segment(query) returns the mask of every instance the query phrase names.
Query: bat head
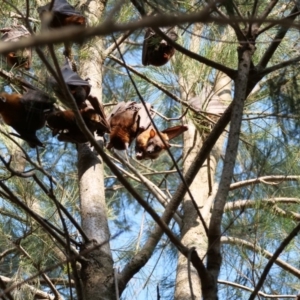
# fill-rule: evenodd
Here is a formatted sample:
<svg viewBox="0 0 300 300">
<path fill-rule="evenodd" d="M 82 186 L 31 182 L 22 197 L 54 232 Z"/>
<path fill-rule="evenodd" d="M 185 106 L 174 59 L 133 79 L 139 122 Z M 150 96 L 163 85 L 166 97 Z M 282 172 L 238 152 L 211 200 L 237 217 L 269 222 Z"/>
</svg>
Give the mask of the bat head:
<svg viewBox="0 0 300 300">
<path fill-rule="evenodd" d="M 107 144 L 107 149 L 109 149 L 113 148 L 117 150 L 127 150 L 130 144 L 130 140 L 128 136 L 126 135 L 122 136 L 118 134 L 119 135 L 112 135 L 111 133 L 110 137 L 110 141 L 108 145 Z"/>
<path fill-rule="evenodd" d="M 138 160 L 147 159 L 154 159 L 158 157 L 161 152 L 165 149 L 170 147 L 169 142 L 168 144 L 169 139 L 168 135 L 160 132 L 161 138 L 152 126 L 149 129 L 143 132 L 137 137 L 136 141 L 136 145 L 135 149 L 136 153 L 136 157 Z"/>
<path fill-rule="evenodd" d="M 156 132 L 152 126 L 150 128 L 139 135 L 136 140 L 136 157 L 138 160 L 147 159 L 156 159 L 162 152 L 164 150 L 170 147 L 169 141 L 182 133 L 188 129 L 187 126 L 182 126 L 181 125 L 168 128 L 159 133 L 160 135 Z"/>
</svg>

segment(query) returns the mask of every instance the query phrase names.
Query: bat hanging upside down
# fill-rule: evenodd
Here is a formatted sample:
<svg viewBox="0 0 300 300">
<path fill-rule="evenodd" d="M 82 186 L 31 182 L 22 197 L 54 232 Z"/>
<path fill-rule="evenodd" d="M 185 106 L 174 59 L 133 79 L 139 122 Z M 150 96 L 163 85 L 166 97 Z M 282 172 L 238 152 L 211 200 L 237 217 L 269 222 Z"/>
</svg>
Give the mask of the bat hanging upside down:
<svg viewBox="0 0 300 300">
<path fill-rule="evenodd" d="M 145 35 L 143 44 L 142 57 L 142 63 L 144 66 L 149 65 L 158 66 L 162 66 L 168 62 L 175 53 L 175 48 L 163 39 L 150 28 L 148 28 Z M 174 30 L 170 30 L 165 32 L 168 37 L 174 41 L 176 41 L 178 37 Z"/>
<path fill-rule="evenodd" d="M 47 95 L 43 93 L 33 90 L 29 90 L 23 95 L 15 93 L 11 94 L 5 93 L 0 93 L 0 113 L 2 117 L 4 122 L 8 125 L 14 128 L 18 134 L 12 134 L 24 140 L 33 148 L 37 146 L 43 147 L 43 143 L 38 139 L 36 135 L 36 131 L 42 128 L 45 124 L 45 112 L 53 109 L 53 103 Z"/>
<path fill-rule="evenodd" d="M 135 149 L 136 153 L 136 157 L 138 160 L 149 159 L 156 159 L 162 152 L 164 150 L 170 147 L 169 141 L 174 138 L 178 136 L 187 130 L 188 130 L 187 126 L 181 125 L 168 128 L 160 132 L 160 137 L 155 129 L 151 126 L 146 130 L 137 136 Z M 162 138 L 164 141 L 163 143 Z"/>
<path fill-rule="evenodd" d="M 24 48 L 24 49 L 16 51 L 12 51 L 5 55 L 7 64 L 11 67 L 20 67 L 29 70 L 31 66 L 32 56 L 32 52 L 31 48 Z M 30 36 L 30 34 L 28 30 L 22 25 L 16 25 L 9 28 L 6 28 L 0 29 L 0 32 L 3 33 L 1 40 L 5 42 L 17 41 L 24 37 L 29 36 Z"/>
<path fill-rule="evenodd" d="M 91 89 L 91 85 L 89 84 L 87 80 L 83 80 L 79 75 L 70 68 L 68 61 L 66 61 L 66 62 L 61 69 L 61 72 L 64 80 L 69 90 L 73 96 L 79 109 L 84 108 L 86 105 L 85 101 L 88 97 L 90 93 Z M 54 78 L 50 78 L 50 80 L 49 81 L 58 97 L 62 100 L 65 105 L 69 106 L 67 101 L 65 100 L 60 87 Z"/>
<path fill-rule="evenodd" d="M 130 145 L 135 138 L 139 134 L 148 128 L 151 124 L 151 120 L 148 115 L 147 112 L 142 104 L 138 104 L 133 101 L 128 102 L 122 102 L 118 103 L 112 111 L 108 119 L 109 124 L 111 129 L 110 136 L 110 141 L 107 147 L 109 149 L 113 148 L 117 150 L 127 150 Z M 153 117 L 153 113 L 151 110 L 151 105 L 148 103 L 146 103 L 147 109 Z"/>
<path fill-rule="evenodd" d="M 65 0 L 54 0 L 54 3 L 51 11 L 53 15 L 52 18 L 49 23 L 49 27 L 52 28 L 57 28 L 71 25 L 84 26 L 86 25 L 86 20 L 84 16 L 79 12 L 75 10 L 73 6 L 72 6 Z M 42 6 L 37 9 L 41 19 L 42 19 L 45 12 L 49 11 L 50 5 L 52 3 L 49 3 L 43 6 Z"/>
<path fill-rule="evenodd" d="M 50 13 L 49 11 L 51 2 L 43 6 L 37 8 L 42 23 L 42 27 L 47 26 L 50 28 L 59 28 L 67 26 L 81 26 L 86 27 L 86 18 L 65 0 L 54 0 L 53 6 Z M 64 54 L 69 58 L 72 59 L 73 55 L 72 54 L 72 42 L 68 41 L 64 42 L 65 48 Z"/>
</svg>

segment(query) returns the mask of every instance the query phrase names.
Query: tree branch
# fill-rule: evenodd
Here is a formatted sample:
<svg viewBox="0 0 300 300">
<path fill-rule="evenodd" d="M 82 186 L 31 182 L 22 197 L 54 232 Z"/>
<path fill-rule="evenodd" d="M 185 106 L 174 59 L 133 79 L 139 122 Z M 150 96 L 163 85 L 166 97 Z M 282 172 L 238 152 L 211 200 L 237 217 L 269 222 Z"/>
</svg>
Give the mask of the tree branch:
<svg viewBox="0 0 300 300">
<path fill-rule="evenodd" d="M 271 185 L 277 185 L 283 182 L 290 181 L 298 181 L 300 180 L 300 176 L 294 175 L 287 176 L 279 175 L 272 175 L 270 176 L 263 176 L 258 178 L 250 179 L 231 184 L 230 187 L 230 191 L 243 187 L 250 185 L 257 184 L 261 183 Z"/>
<path fill-rule="evenodd" d="M 274 38 L 273 41 L 269 47 L 264 54 L 257 66 L 257 70 L 263 69 L 266 67 L 269 61 L 278 47 L 282 40 L 285 36 L 289 29 L 291 25 L 290 26 L 286 25 L 281 27 L 280 28 Z M 288 17 L 284 20 L 293 21 L 297 16 L 298 9 L 297 6 L 295 6 Z"/>
<path fill-rule="evenodd" d="M 39 298 L 53 300 L 55 299 L 55 297 L 48 294 L 48 293 L 31 286 L 32 285 L 27 284 L 24 286 L 30 290 L 32 294 Z M 10 285 L 15 283 L 16 281 L 8 277 L 0 275 L 0 279 L 5 283 Z"/>
<path fill-rule="evenodd" d="M 258 292 L 261 288 L 271 268 L 274 263 L 279 260 L 278 258 L 281 253 L 289 244 L 292 240 L 298 233 L 300 230 L 300 222 L 291 232 L 282 242 L 270 259 L 261 275 L 259 280 L 252 294 L 250 295 L 249 300 L 254 300 Z M 300 273 L 298 269 L 297 271 Z"/>
<path fill-rule="evenodd" d="M 264 257 L 268 259 L 272 259 L 274 256 L 276 252 L 273 254 L 270 252 L 260 247 L 255 244 L 249 242 L 238 238 L 225 236 L 221 236 L 221 243 L 224 244 L 228 244 L 245 247 L 257 253 L 259 253 Z M 290 273 L 298 278 L 300 278 L 300 270 L 294 267 L 282 260 L 278 258 L 278 256 L 274 259 L 274 263 L 279 266 L 286 271 Z"/>
<path fill-rule="evenodd" d="M 300 61 L 300 56 L 295 58 L 294 58 L 287 61 L 282 62 L 278 64 L 268 68 L 266 68 L 263 70 L 258 72 L 257 75 L 262 77 L 270 73 L 280 69 L 291 65 L 296 63 Z"/>
<path fill-rule="evenodd" d="M 225 204 L 224 211 L 244 210 L 244 209 L 256 207 L 258 203 L 257 204 L 257 200 L 237 200 L 233 202 L 228 202 Z M 282 203 L 285 204 L 299 204 L 300 202 L 300 198 L 289 198 L 279 197 L 277 198 L 263 199 L 259 201 L 261 204 L 261 208 L 272 206 Z M 300 221 L 300 214 L 298 214 L 291 212 L 292 217 Z M 287 214 L 285 212 L 280 214 L 284 215 L 283 216 Z"/>
<path fill-rule="evenodd" d="M 231 286 L 244 290 L 251 292 L 254 290 L 246 286 L 238 284 L 237 283 L 223 280 L 218 280 L 218 283 L 226 285 Z M 266 298 L 271 299 L 273 298 L 277 300 L 280 298 L 290 298 L 295 299 L 295 295 L 279 295 L 275 294 L 273 295 L 264 293 L 260 291 L 259 290 L 258 295 Z"/>
<path fill-rule="evenodd" d="M 162 85 L 151 79 L 147 76 L 138 71 L 134 68 L 128 65 L 123 63 L 121 60 L 116 57 L 112 55 L 110 55 L 109 58 L 116 62 L 122 66 L 127 68 L 133 73 L 137 75 L 141 78 L 150 83 L 154 86 L 156 87 L 164 93 L 169 97 L 177 102 L 182 104 L 186 106 L 188 106 L 188 103 L 183 101 L 183 100 L 172 93 L 166 88 Z"/>
</svg>

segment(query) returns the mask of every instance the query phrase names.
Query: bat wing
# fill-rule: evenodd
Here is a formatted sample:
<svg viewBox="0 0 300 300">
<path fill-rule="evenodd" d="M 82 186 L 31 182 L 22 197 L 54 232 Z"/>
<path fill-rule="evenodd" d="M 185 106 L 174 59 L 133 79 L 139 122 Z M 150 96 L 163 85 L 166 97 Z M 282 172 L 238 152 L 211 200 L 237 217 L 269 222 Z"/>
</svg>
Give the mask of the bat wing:
<svg viewBox="0 0 300 300">
<path fill-rule="evenodd" d="M 75 72 L 70 68 L 68 61 L 66 61 L 66 62 L 62 68 L 61 69 L 62 74 L 65 82 L 67 85 L 80 86 L 87 87 L 88 89 L 88 91 L 87 96 L 88 96 L 90 92 L 91 86 L 88 82 L 89 81 L 84 80 Z"/>
<path fill-rule="evenodd" d="M 23 105 L 24 108 L 28 111 L 35 110 L 39 112 L 41 112 L 48 109 L 49 110 L 53 108 L 53 104 L 54 102 L 49 95 L 40 91 L 29 89 L 27 91 L 22 97 L 20 101 Z"/>
<path fill-rule="evenodd" d="M 66 0 L 55 0 L 52 9 L 53 12 L 58 13 L 65 15 L 81 15 L 80 13 L 76 11 L 74 7 L 69 4 Z M 50 5 L 50 3 L 47 4 L 39 7 L 37 8 L 39 14 L 40 14 L 46 11 L 49 11 Z"/>
<path fill-rule="evenodd" d="M 184 125 L 176 125 L 178 126 L 171 127 L 164 130 L 161 132 L 167 134 L 167 135 L 169 139 L 170 140 L 178 136 L 184 132 L 188 130 L 188 127 Z"/>
<path fill-rule="evenodd" d="M 108 118 L 107 119 L 109 123 L 113 117 L 120 115 L 129 110 L 136 111 L 137 111 L 140 109 L 137 105 L 135 101 L 131 101 L 127 102 L 121 101 L 123 102 L 118 103 L 113 109 L 110 114 Z"/>
<path fill-rule="evenodd" d="M 142 63 L 144 66 L 149 65 L 149 52 L 152 51 L 151 48 L 151 41 L 154 34 L 154 32 L 150 29 L 152 28 L 148 28 L 146 31 L 144 38 L 143 44 L 142 55 Z"/>
<path fill-rule="evenodd" d="M 61 69 L 62 75 L 64 80 L 68 87 L 70 91 L 73 95 L 78 105 L 79 106 L 83 105 L 82 104 L 88 96 L 90 92 L 91 88 L 91 86 L 87 81 L 82 79 L 79 75 L 70 68 L 68 61 L 67 61 Z M 50 84 L 56 94 L 61 100 L 62 102 L 68 106 L 68 103 L 63 102 L 64 96 L 61 91 L 61 89 L 59 85 L 53 77 L 50 77 L 48 80 L 49 86 Z"/>
<path fill-rule="evenodd" d="M 76 11 L 74 7 L 71 5 L 65 0 L 55 0 L 53 7 L 53 11 L 56 12 L 58 12 L 65 15 L 81 15 L 80 13 Z"/>
<path fill-rule="evenodd" d="M 102 126 L 102 131 L 110 133 L 110 126 L 107 120 L 105 112 L 102 105 L 99 101 L 98 98 L 90 95 L 88 98 L 89 101 L 93 107 L 95 111 L 99 116 L 99 124 L 101 128 Z"/>
<path fill-rule="evenodd" d="M 9 28 L 4 28 L 0 30 L 3 34 L 1 38 L 1 40 L 6 41 L 15 41 L 20 39 L 22 37 L 31 35 L 30 34 L 28 30 L 27 30 L 25 26 L 21 25 L 17 25 Z"/>
<path fill-rule="evenodd" d="M 25 127 L 27 126 L 20 126 L 16 125 L 18 126 L 12 126 L 18 133 L 20 135 L 18 135 L 14 133 L 10 133 L 13 135 L 24 140 L 28 143 L 31 148 L 35 148 L 37 146 L 44 147 L 43 143 L 37 138 L 36 134 L 36 130 L 33 129 L 31 130 L 27 128 Z"/>
<path fill-rule="evenodd" d="M 138 130 L 138 134 L 139 134 L 147 129 L 151 124 L 151 120 L 154 116 L 155 114 L 152 109 L 153 108 L 150 103 L 146 103 L 146 107 L 149 113 L 150 113 L 151 119 L 149 116 L 143 104 L 140 103 L 135 105 L 140 108 L 138 114 L 139 119 Z"/>
</svg>

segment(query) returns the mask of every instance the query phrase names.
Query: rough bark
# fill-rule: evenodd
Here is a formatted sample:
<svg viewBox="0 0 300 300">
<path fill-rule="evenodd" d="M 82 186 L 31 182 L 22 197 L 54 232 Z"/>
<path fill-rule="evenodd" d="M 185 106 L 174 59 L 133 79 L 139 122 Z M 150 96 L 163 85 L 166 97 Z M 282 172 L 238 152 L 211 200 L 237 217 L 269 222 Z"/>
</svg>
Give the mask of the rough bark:
<svg viewBox="0 0 300 300">
<path fill-rule="evenodd" d="M 96 248 L 84 256 L 87 260 L 82 265 L 81 275 L 83 284 L 83 293 L 86 299 L 115 299 L 113 283 L 111 284 L 113 276 L 113 262 L 108 241 L 110 236 L 107 221 L 103 176 L 103 164 L 99 157 L 96 156 L 87 145 L 80 145 L 78 150 L 79 154 L 78 162 L 79 184 L 80 190 L 82 227 L 91 242 L 85 246 L 89 249 Z M 96 246 L 105 243 L 100 248 Z"/>
<path fill-rule="evenodd" d="M 89 249 L 92 250 L 85 255 L 85 260 L 82 264 L 81 274 L 83 292 L 82 294 L 84 299 L 89 300 L 116 299 L 113 281 L 114 274 L 113 267 L 113 261 L 109 243 L 110 236 L 107 219 L 105 197 L 103 160 L 86 144 L 78 145 L 78 170 L 80 197 L 82 228 L 90 240 L 89 244 L 85 244 L 83 250 Z M 90 78 L 90 83 L 92 86 L 91 94 L 97 97 L 100 102 L 102 101 L 102 68 L 104 59 L 101 55 L 101 50 L 103 50 L 103 43 L 101 38 L 95 38 L 91 43 L 87 43 L 81 50 L 85 54 L 85 58 L 80 62 L 80 75 L 84 78 Z M 100 19 L 105 8 L 106 1 L 91 1 L 87 2 L 86 13 L 89 23 L 95 25 Z"/>
</svg>

